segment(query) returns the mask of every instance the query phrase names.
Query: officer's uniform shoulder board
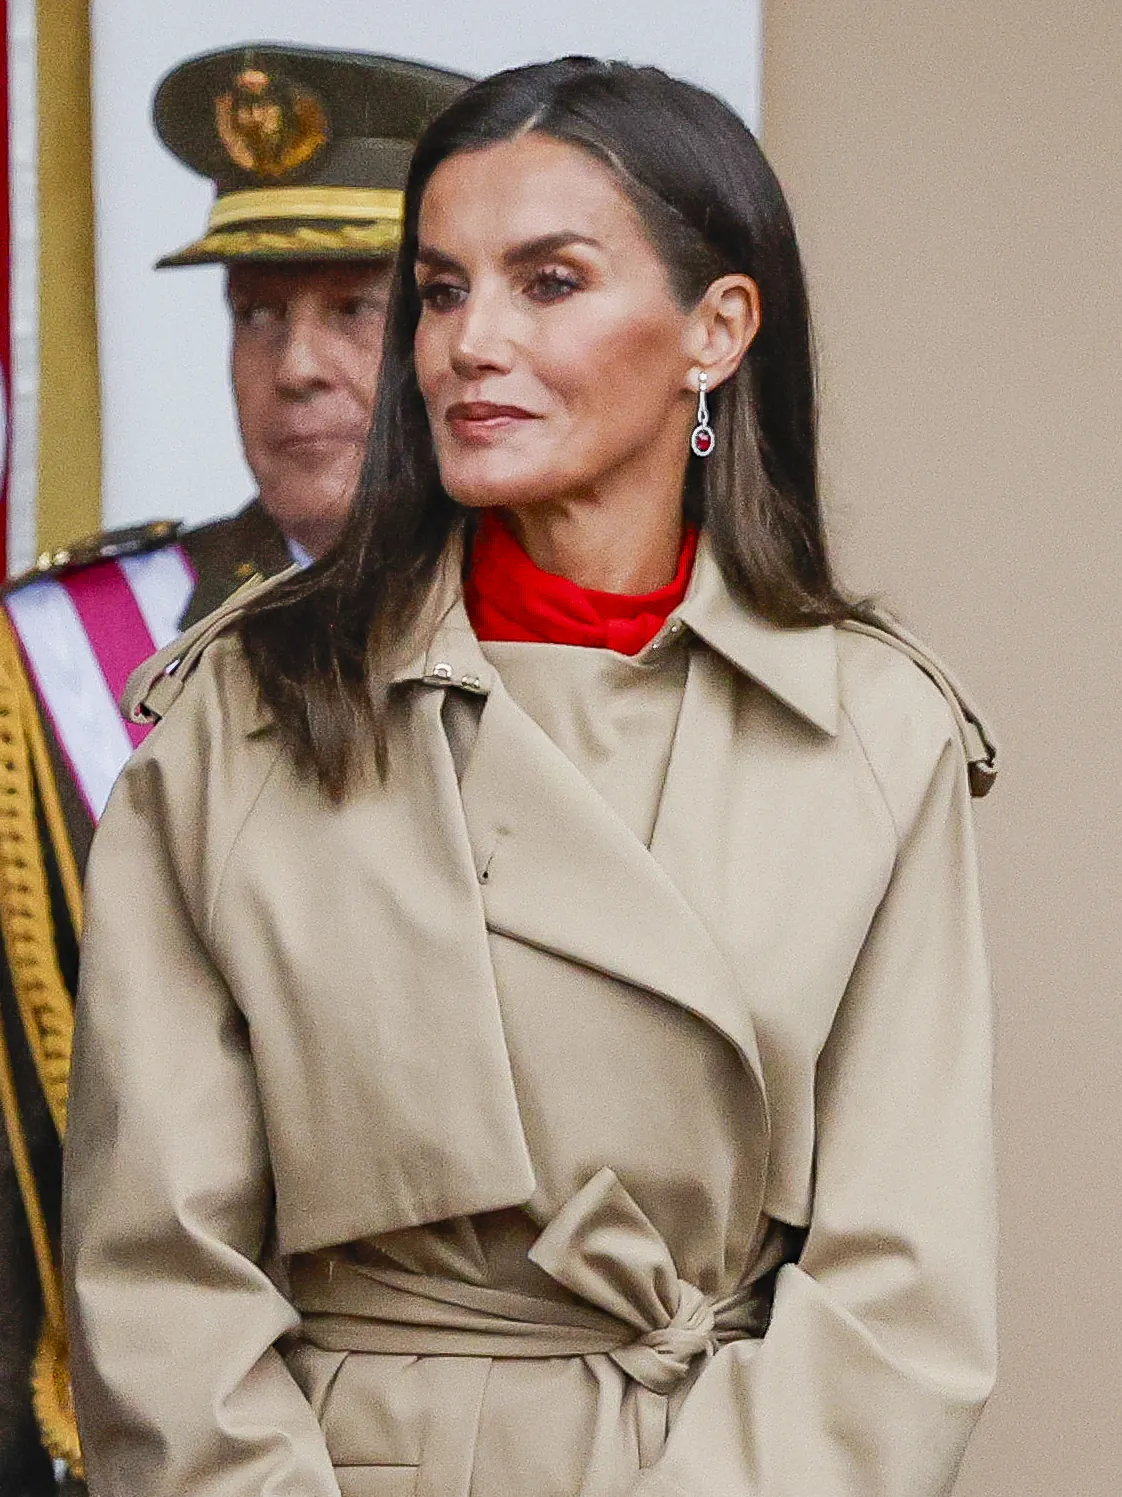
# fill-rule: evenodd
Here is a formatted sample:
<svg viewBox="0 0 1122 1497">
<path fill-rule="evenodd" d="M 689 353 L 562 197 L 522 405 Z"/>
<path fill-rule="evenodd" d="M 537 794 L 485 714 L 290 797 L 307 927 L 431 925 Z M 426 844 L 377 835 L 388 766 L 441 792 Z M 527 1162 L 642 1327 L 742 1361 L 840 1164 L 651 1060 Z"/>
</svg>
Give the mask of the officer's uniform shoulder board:
<svg viewBox="0 0 1122 1497">
<path fill-rule="evenodd" d="M 146 661 L 131 674 L 119 705 L 126 719 L 135 724 L 150 725 L 159 721 L 166 715 L 198 665 L 206 649 L 219 637 L 237 624 L 250 603 L 280 583 L 299 575 L 302 569 L 297 563 L 269 578 L 253 577 L 221 605 Z"/>
<path fill-rule="evenodd" d="M 903 653 L 926 674 L 942 693 L 950 708 L 958 729 L 966 759 L 971 793 L 976 799 L 987 795 L 995 782 L 999 767 L 999 749 L 995 735 L 966 690 L 941 660 L 890 613 L 882 610 L 864 609 L 860 618 L 849 618 L 841 621 L 838 627 L 877 639 Z"/>
<path fill-rule="evenodd" d="M 140 555 L 175 542 L 183 531 L 183 522 L 175 520 L 159 520 L 139 525 L 100 532 L 83 538 L 64 548 L 43 552 L 29 569 L 6 580 L 0 588 L 0 596 L 4 596 L 34 582 L 62 576 L 98 562 Z"/>
</svg>

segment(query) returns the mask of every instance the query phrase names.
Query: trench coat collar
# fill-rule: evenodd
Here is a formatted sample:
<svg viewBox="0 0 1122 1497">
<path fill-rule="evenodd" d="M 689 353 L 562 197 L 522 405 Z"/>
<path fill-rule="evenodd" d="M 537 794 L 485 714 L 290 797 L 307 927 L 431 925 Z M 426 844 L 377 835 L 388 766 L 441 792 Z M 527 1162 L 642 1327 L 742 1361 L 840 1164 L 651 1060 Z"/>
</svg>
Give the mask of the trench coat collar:
<svg viewBox="0 0 1122 1497">
<path fill-rule="evenodd" d="M 839 731 L 840 706 L 835 627 L 783 628 L 762 619 L 733 596 L 720 570 L 707 535 L 702 533 L 687 595 L 654 640 L 636 658 L 651 662 L 687 629 L 737 669 L 787 705 L 802 718 L 833 737 Z M 486 696 L 494 680 L 494 671 L 483 655 L 464 609 L 461 580 L 463 551 L 462 537 L 456 536 L 442 560 L 416 637 L 429 642 L 411 654 L 394 675 L 395 682 L 418 681 L 455 687 Z"/>
<path fill-rule="evenodd" d="M 832 625 L 803 628 L 780 627 L 765 620 L 733 596 L 718 565 L 707 533 L 701 533 L 694 569 L 684 600 L 643 654 L 661 649 L 685 627 L 745 675 L 751 678 L 807 721 L 833 737 L 838 733 L 840 710 L 836 633 Z"/>
</svg>

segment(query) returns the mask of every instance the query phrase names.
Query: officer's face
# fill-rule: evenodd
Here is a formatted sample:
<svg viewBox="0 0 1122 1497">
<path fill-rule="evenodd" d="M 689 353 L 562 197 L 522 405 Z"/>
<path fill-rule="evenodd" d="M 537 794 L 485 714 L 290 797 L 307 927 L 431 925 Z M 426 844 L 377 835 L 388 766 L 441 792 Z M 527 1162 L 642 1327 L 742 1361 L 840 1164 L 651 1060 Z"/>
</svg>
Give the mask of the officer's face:
<svg viewBox="0 0 1122 1497">
<path fill-rule="evenodd" d="M 697 399 L 688 387 L 692 322 L 673 294 L 666 269 L 610 171 L 585 152 L 546 136 L 534 135 L 450 157 L 435 170 L 422 201 L 416 276 L 423 307 L 414 342 L 415 363 L 445 488 L 462 504 L 511 506 L 600 502 L 613 493 L 649 491 L 648 476 L 678 501 Z"/>
<path fill-rule="evenodd" d="M 232 379 L 246 458 L 258 484 L 261 501 L 284 532 L 314 555 L 322 554 L 336 538 L 347 512 L 359 470 L 376 392 L 391 266 L 385 263 L 344 262 L 311 266 L 237 265 L 228 270 L 228 298 L 233 318 Z"/>
</svg>

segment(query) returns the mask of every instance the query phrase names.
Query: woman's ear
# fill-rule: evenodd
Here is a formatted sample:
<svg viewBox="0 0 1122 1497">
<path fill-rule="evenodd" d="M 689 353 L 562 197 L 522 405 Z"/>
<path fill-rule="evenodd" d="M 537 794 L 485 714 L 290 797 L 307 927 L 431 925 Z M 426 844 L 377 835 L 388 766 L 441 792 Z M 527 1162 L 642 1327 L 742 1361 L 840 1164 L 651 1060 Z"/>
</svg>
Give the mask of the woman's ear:
<svg viewBox="0 0 1122 1497">
<path fill-rule="evenodd" d="M 709 286 L 690 315 L 690 327 L 687 336 L 687 352 L 691 362 L 690 380 L 695 382 L 697 369 L 705 370 L 710 392 L 735 373 L 759 330 L 761 323 L 761 305 L 758 285 L 752 278 L 741 274 L 731 274 L 719 278 Z"/>
</svg>

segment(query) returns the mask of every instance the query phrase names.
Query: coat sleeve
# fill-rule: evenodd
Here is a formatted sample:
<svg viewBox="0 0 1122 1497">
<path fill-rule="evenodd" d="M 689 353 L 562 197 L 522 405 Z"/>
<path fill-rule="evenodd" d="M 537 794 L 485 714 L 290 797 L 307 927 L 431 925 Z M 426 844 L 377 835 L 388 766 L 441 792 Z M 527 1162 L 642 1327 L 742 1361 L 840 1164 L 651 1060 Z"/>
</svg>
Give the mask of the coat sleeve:
<svg viewBox="0 0 1122 1497">
<path fill-rule="evenodd" d="M 316 1418 L 274 1345 L 298 1318 L 260 1265 L 270 1226 L 273 1192 L 247 1028 L 203 943 L 170 852 L 158 765 L 142 750 L 117 787 L 95 843 L 90 872 L 65 1165 L 64 1242 L 74 1393 L 92 1497 L 338 1497 L 338 1488 Z"/>
<path fill-rule="evenodd" d="M 968 1437 L 991 1387 L 994 1369 L 994 1218 L 990 1118 L 991 1032 L 989 978 L 981 938 L 969 791 L 958 744 L 947 742 L 900 842 L 892 876 L 849 982 L 817 1070 L 815 1184 L 808 1236 L 800 1260 L 780 1271 L 770 1325 L 762 1341 L 733 1343 L 719 1350 L 686 1397 L 661 1458 L 640 1480 L 635 1497 L 947 1497 Z"/>
</svg>

